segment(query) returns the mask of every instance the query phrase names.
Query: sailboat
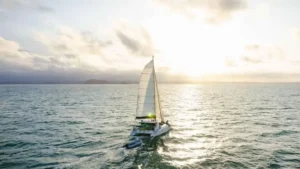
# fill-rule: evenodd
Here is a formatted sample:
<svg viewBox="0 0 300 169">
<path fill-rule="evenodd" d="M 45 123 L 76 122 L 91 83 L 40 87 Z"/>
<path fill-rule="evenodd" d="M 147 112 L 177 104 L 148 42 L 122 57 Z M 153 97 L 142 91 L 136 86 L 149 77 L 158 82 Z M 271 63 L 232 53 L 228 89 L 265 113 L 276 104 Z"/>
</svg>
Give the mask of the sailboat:
<svg viewBox="0 0 300 169">
<path fill-rule="evenodd" d="M 160 103 L 159 94 L 156 77 L 154 65 L 154 58 L 152 55 L 152 60 L 145 66 L 141 74 L 140 78 L 140 82 L 138 92 L 137 101 L 136 116 L 136 120 L 141 120 L 138 125 L 134 126 L 133 130 L 131 131 L 129 140 L 123 147 L 129 149 L 139 147 L 143 144 L 141 137 L 147 137 L 152 139 L 156 137 L 160 136 L 168 132 L 171 128 L 171 127 L 167 120 L 165 123 L 164 119 L 163 112 L 162 112 Z"/>
<path fill-rule="evenodd" d="M 149 137 L 152 139 L 156 137 L 160 136 L 168 132 L 171 128 L 169 123 L 164 121 L 163 111 L 162 113 L 157 82 L 154 65 L 154 57 L 152 57 L 152 60 L 146 64 L 141 74 L 140 79 L 137 100 L 136 119 L 141 120 L 139 124 L 135 126 L 130 134 L 131 138 L 129 143 L 125 144 L 127 148 L 133 148 L 141 145 L 142 144 L 141 140 L 136 137 L 143 136 Z"/>
<path fill-rule="evenodd" d="M 154 64 L 154 56 L 152 59 L 144 68 L 141 74 L 138 92 L 137 100 L 136 119 L 141 120 L 139 125 L 135 126 L 130 135 L 133 136 L 145 135 L 153 138 L 154 137 L 162 135 L 170 130 L 170 125 L 166 122 L 165 124 L 163 113 L 161 109 L 161 105 L 159 96 L 159 92 L 157 82 Z"/>
</svg>

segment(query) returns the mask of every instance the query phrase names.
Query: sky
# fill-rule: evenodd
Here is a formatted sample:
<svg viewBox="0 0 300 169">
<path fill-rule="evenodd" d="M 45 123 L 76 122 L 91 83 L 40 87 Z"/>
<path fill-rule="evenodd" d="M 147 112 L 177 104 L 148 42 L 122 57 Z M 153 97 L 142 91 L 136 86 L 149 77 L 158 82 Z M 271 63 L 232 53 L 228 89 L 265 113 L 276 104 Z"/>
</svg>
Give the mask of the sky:
<svg viewBox="0 0 300 169">
<path fill-rule="evenodd" d="M 198 82 L 203 81 L 226 82 L 300 82 L 300 76 L 300 5 L 300 1 L 296 0 L 172 0 L 45 0 L 0 0 L 0 82 L 40 82 L 63 81 L 84 81 L 92 78 L 110 80 L 138 80 L 141 71 L 146 63 L 150 61 L 153 54 L 155 59 L 155 66 L 159 81 L 181 81 Z"/>
</svg>

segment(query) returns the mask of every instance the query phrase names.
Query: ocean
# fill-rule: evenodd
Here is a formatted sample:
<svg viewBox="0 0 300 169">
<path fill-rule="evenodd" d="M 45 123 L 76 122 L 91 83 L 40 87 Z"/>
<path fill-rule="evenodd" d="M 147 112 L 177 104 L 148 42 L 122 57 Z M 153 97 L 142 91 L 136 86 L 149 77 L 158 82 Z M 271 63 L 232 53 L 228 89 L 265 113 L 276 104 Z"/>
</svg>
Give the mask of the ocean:
<svg viewBox="0 0 300 169">
<path fill-rule="evenodd" d="M 0 85 L 0 168 L 94 168 L 98 169 L 115 168 L 181 168 L 185 169 L 192 168 L 300 168 L 300 83 L 221 83 L 219 84 L 159 84 L 161 102 L 164 115 L 171 125 L 172 129 L 168 134 L 158 139 L 152 149 L 126 151 L 120 148 L 128 138 L 130 132 L 135 121 L 135 116 L 138 85 Z"/>
</svg>

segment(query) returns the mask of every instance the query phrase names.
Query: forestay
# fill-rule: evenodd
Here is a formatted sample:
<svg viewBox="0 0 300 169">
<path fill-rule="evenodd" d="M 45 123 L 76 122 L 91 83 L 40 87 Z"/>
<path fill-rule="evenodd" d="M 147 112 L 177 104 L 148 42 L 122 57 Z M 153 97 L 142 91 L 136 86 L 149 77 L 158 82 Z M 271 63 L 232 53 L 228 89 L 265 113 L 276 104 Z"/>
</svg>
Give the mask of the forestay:
<svg viewBox="0 0 300 169">
<path fill-rule="evenodd" d="M 159 94 L 159 92 L 157 83 L 155 71 L 154 72 L 154 76 L 155 92 L 155 107 L 156 119 L 161 121 L 165 121 L 163 119 L 163 117 L 161 109 Z"/>
</svg>

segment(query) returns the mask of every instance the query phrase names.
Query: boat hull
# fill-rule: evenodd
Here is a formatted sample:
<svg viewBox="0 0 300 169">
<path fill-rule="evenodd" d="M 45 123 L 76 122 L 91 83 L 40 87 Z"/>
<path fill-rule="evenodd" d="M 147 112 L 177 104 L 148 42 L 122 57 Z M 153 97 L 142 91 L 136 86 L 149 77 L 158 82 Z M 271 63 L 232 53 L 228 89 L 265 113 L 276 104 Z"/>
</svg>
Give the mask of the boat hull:
<svg viewBox="0 0 300 169">
<path fill-rule="evenodd" d="M 154 131 L 151 135 L 152 138 L 163 135 L 164 134 L 165 134 L 170 131 L 171 128 L 170 125 L 166 124 L 165 124 L 161 125 L 161 127 L 156 131 Z"/>
<path fill-rule="evenodd" d="M 142 146 L 143 144 L 142 140 L 140 138 L 136 137 L 135 138 L 134 140 L 130 141 L 126 144 L 123 146 L 123 147 L 127 149 L 131 149 Z"/>
</svg>

